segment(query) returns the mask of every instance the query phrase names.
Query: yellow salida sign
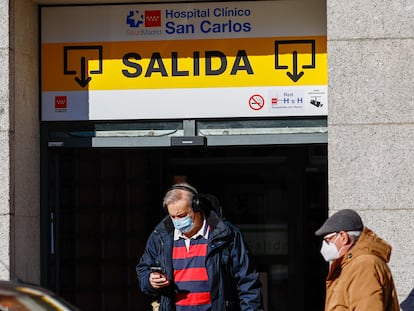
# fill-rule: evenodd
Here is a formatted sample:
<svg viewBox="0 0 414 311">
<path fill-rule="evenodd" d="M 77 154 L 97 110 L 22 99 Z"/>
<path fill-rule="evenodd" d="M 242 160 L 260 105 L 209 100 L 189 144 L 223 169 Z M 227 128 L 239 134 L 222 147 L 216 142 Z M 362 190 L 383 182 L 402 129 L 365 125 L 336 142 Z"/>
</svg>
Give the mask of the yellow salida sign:
<svg viewBox="0 0 414 311">
<path fill-rule="evenodd" d="M 273 86 L 327 85 L 327 51 L 326 36 L 314 36 L 312 37 L 251 38 L 187 40 L 137 41 L 126 42 L 54 43 L 43 43 L 42 48 L 42 91 L 114 90 L 195 88 Z"/>
</svg>

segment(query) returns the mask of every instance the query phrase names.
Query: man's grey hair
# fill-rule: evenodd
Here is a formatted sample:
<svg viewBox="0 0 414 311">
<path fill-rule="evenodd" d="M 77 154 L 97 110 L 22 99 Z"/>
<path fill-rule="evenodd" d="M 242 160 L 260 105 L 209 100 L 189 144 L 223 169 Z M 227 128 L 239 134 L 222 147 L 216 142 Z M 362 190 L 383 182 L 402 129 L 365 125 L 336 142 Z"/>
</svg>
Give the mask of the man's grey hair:
<svg viewBox="0 0 414 311">
<path fill-rule="evenodd" d="M 362 232 L 363 231 L 346 231 L 346 232 L 352 241 L 354 245 L 357 242 Z"/>
<path fill-rule="evenodd" d="M 191 206 L 194 194 L 189 190 L 186 190 L 186 188 L 192 189 L 194 193 L 198 193 L 196 189 L 190 185 L 186 183 L 178 183 L 180 184 L 175 184 L 165 195 L 163 201 L 163 206 L 167 207 L 169 203 L 170 204 L 176 202 L 183 199 L 186 199 L 188 204 Z M 180 188 L 181 185 L 184 188 Z"/>
</svg>

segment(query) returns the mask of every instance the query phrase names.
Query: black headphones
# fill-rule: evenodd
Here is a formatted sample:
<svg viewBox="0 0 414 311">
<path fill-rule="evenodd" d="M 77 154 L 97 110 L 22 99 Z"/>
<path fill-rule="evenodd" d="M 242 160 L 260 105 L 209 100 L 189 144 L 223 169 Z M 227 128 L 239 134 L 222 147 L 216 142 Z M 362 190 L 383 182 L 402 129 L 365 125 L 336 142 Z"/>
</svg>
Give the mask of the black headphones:
<svg viewBox="0 0 414 311">
<path fill-rule="evenodd" d="M 202 210 L 199 199 L 198 192 L 193 187 L 185 185 L 186 184 L 176 184 L 169 188 L 166 193 L 170 192 L 169 191 L 178 189 L 179 190 L 184 190 L 191 193 L 192 194 L 192 198 L 191 207 L 194 212 L 198 212 Z M 168 214 L 168 209 L 166 204 L 164 204 L 163 207 L 166 213 Z"/>
</svg>

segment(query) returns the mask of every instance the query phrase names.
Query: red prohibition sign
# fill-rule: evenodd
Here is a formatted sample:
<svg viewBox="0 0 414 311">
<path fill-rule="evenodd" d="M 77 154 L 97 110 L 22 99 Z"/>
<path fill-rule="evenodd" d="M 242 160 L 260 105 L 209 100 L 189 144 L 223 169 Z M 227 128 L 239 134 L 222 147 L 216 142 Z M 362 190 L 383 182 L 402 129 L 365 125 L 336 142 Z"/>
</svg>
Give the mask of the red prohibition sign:
<svg viewBox="0 0 414 311">
<path fill-rule="evenodd" d="M 259 94 L 253 94 L 249 99 L 249 105 L 251 109 L 255 110 L 259 110 L 263 108 L 265 102 L 263 97 Z"/>
</svg>

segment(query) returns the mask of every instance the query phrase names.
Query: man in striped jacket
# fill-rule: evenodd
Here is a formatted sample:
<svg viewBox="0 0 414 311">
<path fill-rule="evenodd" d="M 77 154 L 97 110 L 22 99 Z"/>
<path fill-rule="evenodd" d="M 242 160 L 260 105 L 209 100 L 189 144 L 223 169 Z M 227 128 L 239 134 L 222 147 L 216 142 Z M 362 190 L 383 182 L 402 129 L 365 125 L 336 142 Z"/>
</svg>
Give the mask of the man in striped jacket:
<svg viewBox="0 0 414 311">
<path fill-rule="evenodd" d="M 159 311 L 219 311 L 230 310 L 253 311 L 263 311 L 261 289 L 258 274 L 252 264 L 249 253 L 239 230 L 229 222 L 223 220 L 212 210 L 203 209 L 196 189 L 188 184 L 184 183 L 175 185 L 168 190 L 164 198 L 164 207 L 168 215 L 156 227 L 149 237 L 145 251 L 137 267 L 137 274 L 141 290 L 146 294 L 160 297 Z"/>
</svg>

